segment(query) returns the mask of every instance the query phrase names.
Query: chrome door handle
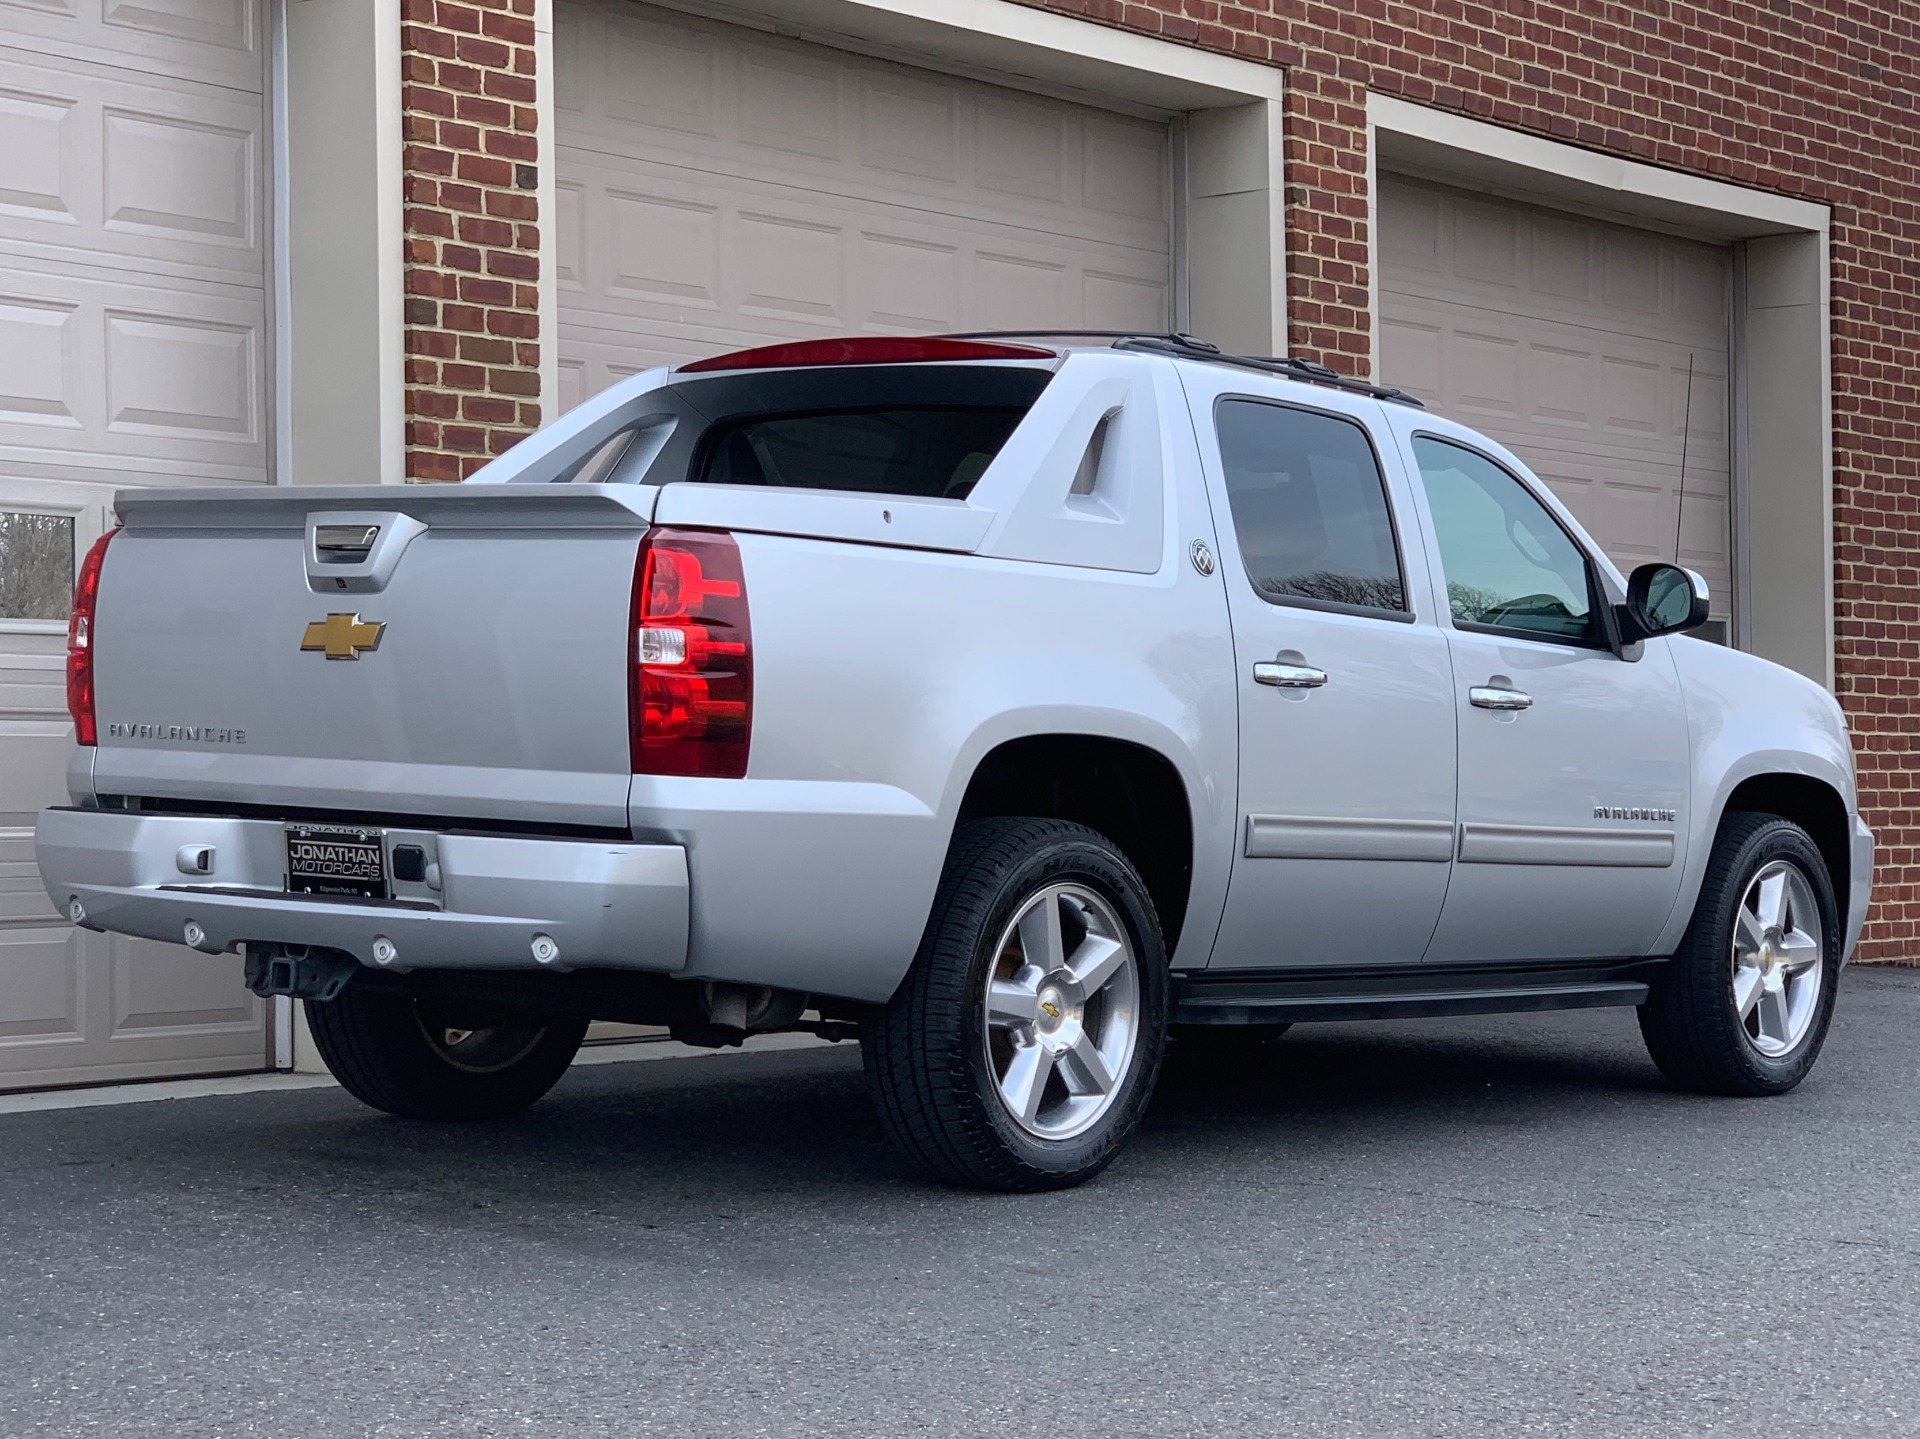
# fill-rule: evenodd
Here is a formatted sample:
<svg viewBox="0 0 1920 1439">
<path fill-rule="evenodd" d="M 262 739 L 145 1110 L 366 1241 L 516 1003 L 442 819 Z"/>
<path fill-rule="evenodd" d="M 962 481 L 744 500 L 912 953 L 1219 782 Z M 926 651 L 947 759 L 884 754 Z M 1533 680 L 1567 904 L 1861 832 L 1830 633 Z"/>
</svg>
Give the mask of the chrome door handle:
<svg viewBox="0 0 1920 1439">
<path fill-rule="evenodd" d="M 1253 677 L 1257 683 L 1283 688 L 1308 689 L 1325 685 L 1330 677 L 1325 671 L 1308 665 L 1282 662 L 1256 662 L 1253 667 Z"/>
<path fill-rule="evenodd" d="M 1534 702 L 1530 695 L 1514 689 L 1486 686 L 1474 686 L 1469 689 L 1469 699 L 1472 706 L 1495 711 L 1518 711 L 1530 708 Z"/>
</svg>

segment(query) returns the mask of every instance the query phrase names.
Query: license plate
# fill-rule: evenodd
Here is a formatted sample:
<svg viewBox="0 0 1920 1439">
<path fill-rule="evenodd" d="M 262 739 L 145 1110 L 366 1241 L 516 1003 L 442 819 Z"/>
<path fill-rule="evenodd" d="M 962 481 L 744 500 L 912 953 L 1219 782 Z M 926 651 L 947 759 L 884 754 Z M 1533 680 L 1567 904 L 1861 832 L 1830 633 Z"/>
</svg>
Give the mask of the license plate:
<svg viewBox="0 0 1920 1439">
<path fill-rule="evenodd" d="M 381 899 L 389 897 L 382 832 L 378 830 L 290 825 L 286 827 L 287 861 L 287 890 L 292 893 L 353 896 Z"/>
</svg>

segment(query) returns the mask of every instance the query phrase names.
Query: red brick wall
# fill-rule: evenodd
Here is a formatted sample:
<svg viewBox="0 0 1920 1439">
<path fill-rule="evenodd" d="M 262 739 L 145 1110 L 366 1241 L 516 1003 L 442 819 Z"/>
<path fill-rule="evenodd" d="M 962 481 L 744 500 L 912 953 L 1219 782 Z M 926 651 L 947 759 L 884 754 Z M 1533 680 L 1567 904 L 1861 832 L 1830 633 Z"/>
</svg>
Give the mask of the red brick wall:
<svg viewBox="0 0 1920 1439">
<path fill-rule="evenodd" d="M 1920 390 L 1916 386 L 1920 144 L 1914 103 L 1920 48 L 1913 8 L 1838 1 L 1500 0 L 1500 4 L 1386 0 L 1028 0 L 1092 20 L 1281 66 L 1288 71 L 1285 150 L 1290 345 L 1352 371 L 1368 368 L 1370 337 L 1364 98 L 1370 89 L 1576 144 L 1832 206 L 1834 420 L 1839 690 L 1855 731 L 1864 807 L 1879 836 L 1881 882 L 1862 957 L 1920 959 L 1920 809 L 1911 798 L 1920 756 L 1920 486 L 1910 476 L 1920 455 Z M 538 336 L 533 291 L 538 235 L 531 191 L 533 78 L 529 0 L 406 0 L 410 475 L 454 479 L 531 425 Z"/>
<path fill-rule="evenodd" d="M 407 476 L 418 481 L 459 480 L 539 424 L 538 229 L 533 0 L 403 0 L 403 71 Z"/>
</svg>

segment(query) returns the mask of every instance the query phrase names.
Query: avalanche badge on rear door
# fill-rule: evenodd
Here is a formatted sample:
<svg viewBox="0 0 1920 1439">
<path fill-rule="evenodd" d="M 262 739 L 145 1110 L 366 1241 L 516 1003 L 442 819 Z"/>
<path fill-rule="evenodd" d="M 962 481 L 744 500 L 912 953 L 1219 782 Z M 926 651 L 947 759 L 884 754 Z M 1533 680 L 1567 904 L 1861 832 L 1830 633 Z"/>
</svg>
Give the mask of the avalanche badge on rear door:
<svg viewBox="0 0 1920 1439">
<path fill-rule="evenodd" d="M 300 647 L 301 651 L 323 651 L 328 660 L 357 660 L 361 650 L 376 650 L 385 627 L 385 622 L 365 621 L 357 613 L 329 613 L 325 620 L 307 624 Z"/>
</svg>

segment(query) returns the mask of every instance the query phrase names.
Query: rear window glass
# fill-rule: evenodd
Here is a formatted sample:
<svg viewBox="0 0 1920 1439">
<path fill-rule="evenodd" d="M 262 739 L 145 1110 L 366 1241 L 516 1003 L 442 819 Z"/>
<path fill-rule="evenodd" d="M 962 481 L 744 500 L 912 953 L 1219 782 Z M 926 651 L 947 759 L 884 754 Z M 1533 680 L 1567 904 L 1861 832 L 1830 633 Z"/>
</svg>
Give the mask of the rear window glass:
<svg viewBox="0 0 1920 1439">
<path fill-rule="evenodd" d="M 880 409 L 807 413 L 741 420 L 715 426 L 706 439 L 704 463 L 695 478 L 709 482 L 843 490 L 939 498 L 964 498 L 1025 414 L 1025 408 L 900 407 Z"/>
<path fill-rule="evenodd" d="M 826 367 L 677 376 L 644 397 L 652 411 L 560 477 L 578 483 L 719 483 L 951 499 L 965 498 L 1051 380 L 1052 367 L 990 364 L 919 364 Z"/>
</svg>

